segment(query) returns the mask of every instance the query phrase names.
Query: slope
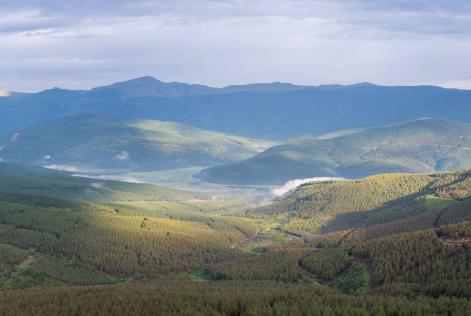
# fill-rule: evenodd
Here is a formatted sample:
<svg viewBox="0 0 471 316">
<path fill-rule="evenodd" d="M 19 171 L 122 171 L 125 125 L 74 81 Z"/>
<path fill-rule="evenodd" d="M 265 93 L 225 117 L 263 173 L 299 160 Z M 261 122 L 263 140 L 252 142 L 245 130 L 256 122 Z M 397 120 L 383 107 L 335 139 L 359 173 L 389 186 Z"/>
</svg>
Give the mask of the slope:
<svg viewBox="0 0 471 316">
<path fill-rule="evenodd" d="M 121 119 L 93 114 L 82 114 L 22 130 L 0 137 L 0 157 L 5 161 L 27 163 L 39 165 L 52 165 L 58 168 L 62 167 L 71 170 L 80 169 L 159 170 L 198 165 L 206 165 L 226 161 L 232 161 L 248 157 L 265 147 L 265 143 L 243 138 L 199 129 L 178 123 L 157 121 L 126 121 Z M 75 168 L 66 168 L 72 164 Z"/>
<path fill-rule="evenodd" d="M 237 217 L 217 215 L 218 211 L 223 211 L 227 200 L 193 193 L 144 184 L 137 184 L 81 178 L 53 171 L 42 174 L 35 168 L 29 172 L 27 167 L 0 163 L 0 169 L 8 171 L 0 174 L 0 289 L 47 285 L 70 284 L 105 284 L 125 281 L 124 277 L 154 277 L 162 274 L 192 270 L 204 264 L 238 256 L 241 251 L 234 246 L 257 233 L 258 225 L 253 220 Z"/>
<path fill-rule="evenodd" d="M 407 227 L 408 225 L 413 227 L 428 223 L 426 227 L 433 227 L 435 221 L 441 210 L 459 201 L 465 200 L 471 197 L 471 176 L 469 170 L 449 173 L 409 175 L 405 174 L 392 174 L 371 176 L 360 180 L 344 180 L 307 183 L 272 204 L 247 211 L 249 216 L 264 217 L 279 217 L 283 222 L 283 229 L 311 236 L 315 233 L 323 233 L 339 231 L 345 231 L 378 225 L 384 225 L 376 228 L 386 231 L 392 227 L 386 227 L 387 223 L 394 223 L 398 226 Z M 461 218 L 466 218 L 465 212 L 461 212 Z M 428 220 L 423 216 L 429 216 Z"/>
<path fill-rule="evenodd" d="M 335 137 L 306 138 L 296 140 L 271 148 L 260 154 L 244 161 L 208 168 L 197 176 L 210 182 L 239 184 L 280 184 L 292 179 L 328 176 L 354 178 L 380 173 L 391 172 L 407 172 L 411 173 L 444 171 L 462 169 L 471 167 L 471 125 L 435 119 L 421 119 L 403 124 L 369 129 Z"/>
</svg>

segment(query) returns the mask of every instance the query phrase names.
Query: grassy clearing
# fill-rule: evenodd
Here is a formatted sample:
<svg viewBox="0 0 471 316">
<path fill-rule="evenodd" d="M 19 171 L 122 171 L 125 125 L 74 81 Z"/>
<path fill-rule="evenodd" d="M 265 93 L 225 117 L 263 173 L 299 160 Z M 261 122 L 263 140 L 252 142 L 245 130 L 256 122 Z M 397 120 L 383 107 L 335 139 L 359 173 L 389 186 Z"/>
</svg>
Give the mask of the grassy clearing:
<svg viewBox="0 0 471 316">
<path fill-rule="evenodd" d="M 428 209 L 433 211 L 438 210 L 442 210 L 448 207 L 456 205 L 457 201 L 452 199 L 446 198 L 441 198 L 434 195 L 426 195 L 424 198 L 424 203 L 427 208 Z"/>
</svg>

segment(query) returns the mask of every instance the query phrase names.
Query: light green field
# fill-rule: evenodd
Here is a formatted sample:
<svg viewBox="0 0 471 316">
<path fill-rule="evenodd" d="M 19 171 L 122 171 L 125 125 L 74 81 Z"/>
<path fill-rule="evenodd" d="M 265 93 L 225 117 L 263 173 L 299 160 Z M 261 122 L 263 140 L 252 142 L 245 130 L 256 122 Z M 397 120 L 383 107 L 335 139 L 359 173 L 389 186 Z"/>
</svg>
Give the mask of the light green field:
<svg viewBox="0 0 471 316">
<path fill-rule="evenodd" d="M 426 207 L 430 210 L 441 210 L 451 206 L 456 205 L 457 201 L 452 199 L 441 198 L 433 195 L 426 195 L 424 198 L 424 203 Z"/>
</svg>

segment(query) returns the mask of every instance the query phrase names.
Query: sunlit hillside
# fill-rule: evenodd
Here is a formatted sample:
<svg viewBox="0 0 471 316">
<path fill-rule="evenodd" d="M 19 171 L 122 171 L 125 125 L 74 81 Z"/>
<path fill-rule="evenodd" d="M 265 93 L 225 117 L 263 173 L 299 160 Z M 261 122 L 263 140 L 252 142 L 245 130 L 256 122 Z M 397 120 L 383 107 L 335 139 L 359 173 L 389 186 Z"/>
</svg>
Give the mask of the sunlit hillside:
<svg viewBox="0 0 471 316">
<path fill-rule="evenodd" d="M 307 138 L 294 140 L 278 146 L 273 147 L 260 154 L 245 160 L 209 168 L 201 172 L 198 176 L 210 182 L 234 184 L 278 184 L 293 179 L 327 176 L 355 178 L 381 173 L 392 172 L 405 172 L 412 173 L 457 170 L 471 167 L 471 125 L 433 119 L 422 119 L 402 124 L 333 134 L 318 138 Z"/>
<path fill-rule="evenodd" d="M 204 166 L 247 158 L 266 148 L 269 143 L 195 128 L 190 126 L 171 122 L 140 120 L 131 121 L 93 114 L 81 114 L 0 136 L 0 157 L 5 161 L 27 163 L 72 171 L 160 170 L 192 166 Z"/>
</svg>

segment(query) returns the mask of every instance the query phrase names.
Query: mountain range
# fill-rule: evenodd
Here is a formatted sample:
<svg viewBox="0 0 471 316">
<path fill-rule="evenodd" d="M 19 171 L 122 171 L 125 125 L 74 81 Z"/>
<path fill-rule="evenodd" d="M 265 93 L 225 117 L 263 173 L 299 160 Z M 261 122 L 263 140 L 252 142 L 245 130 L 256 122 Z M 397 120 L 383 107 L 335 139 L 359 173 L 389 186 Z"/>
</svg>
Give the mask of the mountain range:
<svg viewBox="0 0 471 316">
<path fill-rule="evenodd" d="M 366 83 L 347 85 L 300 86 L 284 83 L 251 84 L 218 88 L 181 83 L 166 83 L 150 77 L 144 77 L 88 90 L 68 90 L 56 88 L 36 93 L 16 93 L 0 98 L 0 133 L 11 132 L 42 123 L 81 113 L 97 113 L 129 119 L 153 119 L 179 122 L 200 128 L 249 137 L 277 140 L 284 140 L 295 137 L 311 135 L 317 136 L 339 130 L 377 126 L 402 122 L 423 117 L 433 117 L 465 122 L 471 122 L 471 90 L 448 89 L 431 86 L 382 86 Z"/>
</svg>

